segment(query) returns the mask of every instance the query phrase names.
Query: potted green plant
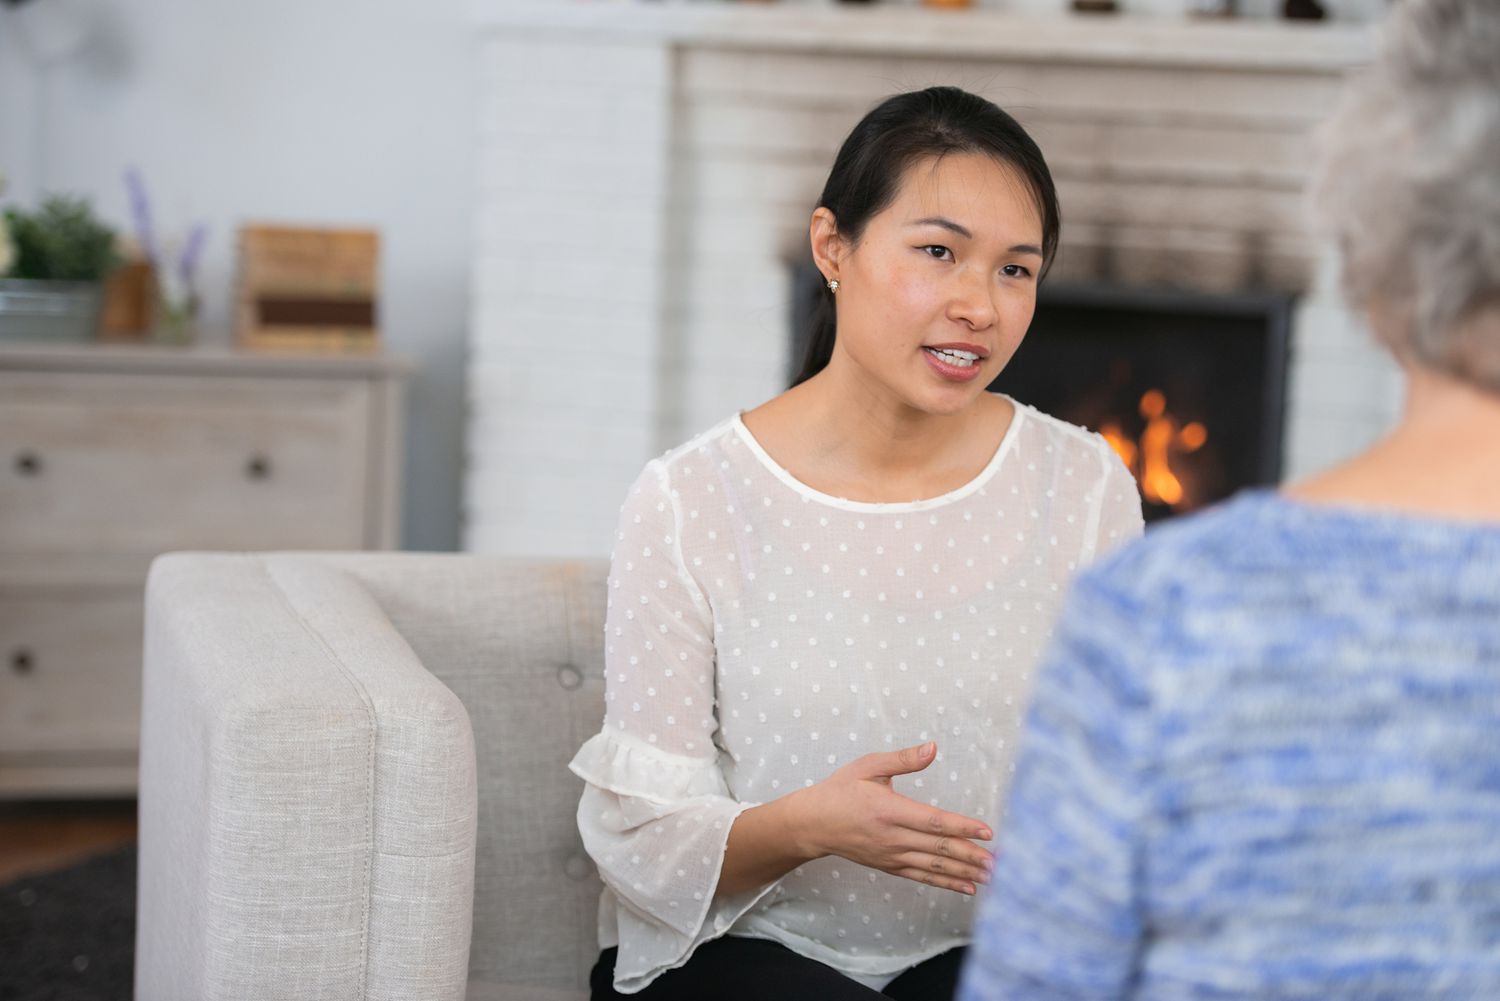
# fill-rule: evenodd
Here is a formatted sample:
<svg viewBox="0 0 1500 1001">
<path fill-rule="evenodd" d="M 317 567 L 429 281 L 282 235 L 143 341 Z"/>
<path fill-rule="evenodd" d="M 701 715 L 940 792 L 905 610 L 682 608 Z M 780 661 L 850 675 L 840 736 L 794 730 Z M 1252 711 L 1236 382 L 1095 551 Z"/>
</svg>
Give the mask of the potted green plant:
<svg viewBox="0 0 1500 1001">
<path fill-rule="evenodd" d="M 96 218 L 85 199 L 59 195 L 45 198 L 34 212 L 8 208 L 3 215 L 0 256 L 8 266 L 0 271 L 0 338 L 68 342 L 92 340 L 97 330 L 102 303 L 104 278 L 121 262 L 115 251 L 115 232 Z"/>
</svg>

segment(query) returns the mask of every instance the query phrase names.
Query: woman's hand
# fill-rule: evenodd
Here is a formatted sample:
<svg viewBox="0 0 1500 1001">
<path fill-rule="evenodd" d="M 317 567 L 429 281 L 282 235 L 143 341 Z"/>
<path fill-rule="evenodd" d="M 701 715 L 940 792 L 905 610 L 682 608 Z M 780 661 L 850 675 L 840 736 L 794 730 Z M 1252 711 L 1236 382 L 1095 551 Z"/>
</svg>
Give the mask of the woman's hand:
<svg viewBox="0 0 1500 1001">
<path fill-rule="evenodd" d="M 916 802 L 892 790 L 892 776 L 922 771 L 936 759 L 935 742 L 896 751 L 867 754 L 841 768 L 821 782 L 792 794 L 796 801 L 792 831 L 800 843 L 800 853 L 811 859 L 834 854 L 856 863 L 927 884 L 972 895 L 978 883 L 988 883 L 994 855 L 973 840 L 992 840 L 993 834 L 983 822 Z"/>
</svg>

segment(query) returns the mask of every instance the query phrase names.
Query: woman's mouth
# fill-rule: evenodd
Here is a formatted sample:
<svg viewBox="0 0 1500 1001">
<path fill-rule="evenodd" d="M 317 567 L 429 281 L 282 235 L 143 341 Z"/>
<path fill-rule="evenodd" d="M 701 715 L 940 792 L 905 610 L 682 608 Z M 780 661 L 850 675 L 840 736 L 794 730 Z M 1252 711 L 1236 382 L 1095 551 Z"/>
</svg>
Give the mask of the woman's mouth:
<svg viewBox="0 0 1500 1001">
<path fill-rule="evenodd" d="M 970 381 L 980 373 L 980 357 L 977 353 L 956 349 L 923 347 L 923 352 L 932 368 L 941 376 L 951 381 L 960 382 Z"/>
<path fill-rule="evenodd" d="M 954 349 L 931 348 L 922 349 L 932 354 L 941 361 L 960 367 L 967 367 L 977 363 L 980 356 L 972 352 Z"/>
</svg>

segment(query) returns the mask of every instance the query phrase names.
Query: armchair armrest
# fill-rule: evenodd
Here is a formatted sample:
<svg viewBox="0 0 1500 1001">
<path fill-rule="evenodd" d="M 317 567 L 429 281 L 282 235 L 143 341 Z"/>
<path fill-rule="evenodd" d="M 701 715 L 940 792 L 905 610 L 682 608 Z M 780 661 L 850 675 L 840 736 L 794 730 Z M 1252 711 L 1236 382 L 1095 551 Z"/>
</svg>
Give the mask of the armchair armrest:
<svg viewBox="0 0 1500 1001">
<path fill-rule="evenodd" d="M 142 725 L 136 996 L 151 999 L 464 998 L 473 902 L 476 794 L 474 746 L 468 717 L 460 701 L 426 669 L 357 580 L 311 554 L 170 554 L 154 561 L 147 585 Z"/>
</svg>

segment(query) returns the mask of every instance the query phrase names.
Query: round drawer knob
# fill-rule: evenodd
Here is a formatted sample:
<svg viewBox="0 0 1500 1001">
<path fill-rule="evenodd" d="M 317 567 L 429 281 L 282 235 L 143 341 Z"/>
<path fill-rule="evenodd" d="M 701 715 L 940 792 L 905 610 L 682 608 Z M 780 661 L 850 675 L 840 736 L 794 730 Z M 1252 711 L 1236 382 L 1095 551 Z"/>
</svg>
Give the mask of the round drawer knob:
<svg viewBox="0 0 1500 1001">
<path fill-rule="evenodd" d="M 19 453 L 14 460 L 14 469 L 21 476 L 35 476 L 41 474 L 43 467 L 43 462 L 41 456 L 35 452 L 29 450 Z"/>
<path fill-rule="evenodd" d="M 28 675 L 35 669 L 35 658 L 33 652 L 26 648 L 18 648 L 11 653 L 10 662 L 13 672 L 19 675 Z"/>
<path fill-rule="evenodd" d="M 581 855 L 573 855 L 567 859 L 564 866 L 565 873 L 571 880 L 580 881 L 588 877 L 592 868 L 587 858 Z"/>
<path fill-rule="evenodd" d="M 562 666 L 557 673 L 557 680 L 561 687 L 568 690 L 574 690 L 580 687 L 583 681 L 581 673 L 575 668 L 571 666 Z"/>
<path fill-rule="evenodd" d="M 260 453 L 256 453 L 247 461 L 245 469 L 246 476 L 252 480 L 264 480 L 269 478 L 271 474 L 271 463 L 269 457 Z"/>
</svg>

